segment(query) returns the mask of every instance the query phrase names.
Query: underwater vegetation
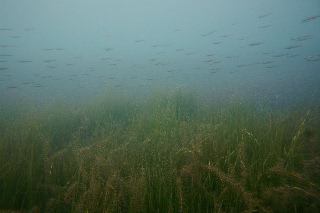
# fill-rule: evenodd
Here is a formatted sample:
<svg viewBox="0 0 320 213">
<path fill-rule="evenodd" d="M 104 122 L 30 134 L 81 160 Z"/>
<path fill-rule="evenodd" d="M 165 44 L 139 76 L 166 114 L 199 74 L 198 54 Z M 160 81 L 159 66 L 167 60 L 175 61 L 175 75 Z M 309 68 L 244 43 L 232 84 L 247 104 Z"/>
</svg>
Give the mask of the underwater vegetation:
<svg viewBox="0 0 320 213">
<path fill-rule="evenodd" d="M 35 110 L 16 107 L 3 107 L 0 116 L 0 212 L 6 212 L 318 212 L 320 208 L 320 144 L 319 134 L 320 120 L 319 109 L 312 105 L 307 109 L 295 110 L 257 109 L 252 102 L 237 100 L 202 100 L 193 93 L 181 91 L 152 95 L 144 101 L 139 101 L 133 97 L 108 95 L 71 107 L 65 102 Z"/>
</svg>

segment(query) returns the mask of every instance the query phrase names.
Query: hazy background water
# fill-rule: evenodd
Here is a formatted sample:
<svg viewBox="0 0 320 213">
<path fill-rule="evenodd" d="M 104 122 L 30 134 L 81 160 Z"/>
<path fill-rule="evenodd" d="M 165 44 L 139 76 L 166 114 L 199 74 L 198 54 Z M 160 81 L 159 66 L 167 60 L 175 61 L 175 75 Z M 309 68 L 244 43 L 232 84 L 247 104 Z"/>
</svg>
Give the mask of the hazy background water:
<svg viewBox="0 0 320 213">
<path fill-rule="evenodd" d="M 3 105 L 10 102 L 33 101 L 51 102 L 61 98 L 86 100 L 90 97 L 102 94 L 106 91 L 133 94 L 139 97 L 151 91 L 160 89 L 187 88 L 201 94 L 207 95 L 216 94 L 246 97 L 276 105 L 291 105 L 308 102 L 313 99 L 320 100 L 320 0 L 301 1 L 277 0 L 260 1 L 254 0 L 164 0 L 160 1 L 140 0 L 93 0 L 89 1 L 77 0 L 28 1 L 14 0 L 0 0 L 0 100 Z"/>
</svg>

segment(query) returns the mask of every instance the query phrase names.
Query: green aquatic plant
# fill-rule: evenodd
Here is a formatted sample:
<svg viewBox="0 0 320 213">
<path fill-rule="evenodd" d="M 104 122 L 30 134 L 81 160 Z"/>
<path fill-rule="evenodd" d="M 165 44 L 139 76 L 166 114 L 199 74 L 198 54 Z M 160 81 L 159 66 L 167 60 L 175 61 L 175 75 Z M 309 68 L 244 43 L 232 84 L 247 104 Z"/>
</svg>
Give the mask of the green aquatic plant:
<svg viewBox="0 0 320 213">
<path fill-rule="evenodd" d="M 233 99 L 220 101 L 201 100 L 195 93 L 179 91 L 158 93 L 142 101 L 134 97 L 109 95 L 97 97 L 89 103 L 58 104 L 35 109 L 25 112 L 19 107 L 7 109 L 5 114 L 0 113 L 0 126 L 3 127 L 0 133 L 0 210 L 7 211 L 52 212 L 255 212 L 314 212 L 320 209 L 319 153 L 320 154 L 318 127 L 320 123 L 317 107 L 298 111 L 277 111 L 277 109 L 256 109 L 253 102 Z M 12 112 L 12 116 L 8 116 L 7 112 Z"/>
</svg>

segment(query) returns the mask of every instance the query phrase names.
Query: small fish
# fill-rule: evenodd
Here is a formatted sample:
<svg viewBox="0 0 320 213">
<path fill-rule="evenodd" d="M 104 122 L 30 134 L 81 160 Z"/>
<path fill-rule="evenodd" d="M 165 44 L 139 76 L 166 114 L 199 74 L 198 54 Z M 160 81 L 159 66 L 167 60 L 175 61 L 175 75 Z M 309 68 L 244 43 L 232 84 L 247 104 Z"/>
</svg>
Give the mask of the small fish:
<svg viewBox="0 0 320 213">
<path fill-rule="evenodd" d="M 219 41 L 217 42 L 213 42 L 213 44 L 219 44 L 223 43 Z"/>
<path fill-rule="evenodd" d="M 119 87 L 123 85 L 119 84 L 117 85 L 115 85 L 115 87 Z"/>
<path fill-rule="evenodd" d="M 249 46 L 255 46 L 260 45 L 266 43 L 264 42 L 257 42 L 249 44 Z"/>
<path fill-rule="evenodd" d="M 101 58 L 101 60 L 109 60 L 113 58 L 108 57 L 110 58 Z"/>
<path fill-rule="evenodd" d="M 237 39 L 239 40 L 244 40 L 250 38 L 247 36 L 243 37 Z"/>
<path fill-rule="evenodd" d="M 276 55 L 271 56 L 273 57 L 282 57 L 287 55 L 289 54 L 278 54 Z"/>
<path fill-rule="evenodd" d="M 204 61 L 202 62 L 206 62 L 206 63 L 214 61 L 213 59 Z"/>
<path fill-rule="evenodd" d="M 292 37 L 291 40 L 297 41 L 301 42 L 300 41 L 308 40 L 311 39 L 311 36 L 309 35 L 304 35 L 300 36 Z"/>
<path fill-rule="evenodd" d="M 268 61 L 264 62 L 261 62 L 261 64 L 269 64 L 273 62 L 274 61 Z"/>
<path fill-rule="evenodd" d="M 251 63 L 253 64 L 247 64 L 237 65 L 237 67 L 244 67 L 249 66 L 256 65 L 256 63 Z"/>
<path fill-rule="evenodd" d="M 297 45 L 292 45 L 294 46 L 289 46 L 283 48 L 285 49 L 293 49 L 301 46 Z"/>
<path fill-rule="evenodd" d="M 12 47 L 18 47 L 14 45 L 0 45 L 0 46 L 5 48 Z"/>
<path fill-rule="evenodd" d="M 23 63 L 29 63 L 33 61 L 27 60 L 21 60 L 16 62 Z"/>
<path fill-rule="evenodd" d="M 4 68 L 0 68 L 0 70 L 6 70 L 10 68 L 2 67 Z"/>
<path fill-rule="evenodd" d="M 297 55 L 290 55 L 285 58 L 291 58 L 301 56 L 299 55 L 295 54 Z"/>
<path fill-rule="evenodd" d="M 305 57 L 304 58 L 305 60 L 310 62 L 313 61 L 320 61 L 320 54 L 318 55 L 313 55 Z"/>
<path fill-rule="evenodd" d="M 267 13 L 265 14 L 259 15 L 258 18 L 263 18 L 268 16 L 274 13 Z"/>
<path fill-rule="evenodd" d="M 215 31 L 216 33 L 216 30 L 212 30 L 214 31 L 211 31 L 205 34 L 200 35 L 202 36 L 208 36 L 214 33 Z"/>
<path fill-rule="evenodd" d="M 315 20 L 320 17 L 320 15 L 314 15 L 316 16 L 311 16 L 306 18 L 301 21 L 303 23 L 305 23 Z"/>
<path fill-rule="evenodd" d="M 267 66 L 266 68 L 270 69 L 273 68 L 278 67 L 274 65 L 275 66 Z"/>
<path fill-rule="evenodd" d="M 261 26 L 258 28 L 262 29 L 270 27 L 272 25 L 263 25 L 265 26 Z"/>
</svg>

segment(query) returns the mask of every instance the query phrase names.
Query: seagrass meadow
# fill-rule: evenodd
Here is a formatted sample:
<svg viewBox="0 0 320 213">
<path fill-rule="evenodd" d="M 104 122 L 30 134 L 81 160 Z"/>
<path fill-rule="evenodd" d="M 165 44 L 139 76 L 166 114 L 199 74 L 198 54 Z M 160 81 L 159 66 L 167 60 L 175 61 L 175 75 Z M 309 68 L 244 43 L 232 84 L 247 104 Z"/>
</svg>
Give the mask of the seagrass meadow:
<svg viewBox="0 0 320 213">
<path fill-rule="evenodd" d="M 319 130 L 320 125 L 319 108 L 314 103 L 303 109 L 292 109 L 257 108 L 253 102 L 231 99 L 202 100 L 192 92 L 179 91 L 153 94 L 144 101 L 138 100 L 133 97 L 108 94 L 86 103 L 75 104 L 71 107 L 65 102 L 35 109 L 22 107 L 3 107 L 0 120 L 0 212 L 318 212 L 320 208 L 320 157 Z"/>
</svg>

